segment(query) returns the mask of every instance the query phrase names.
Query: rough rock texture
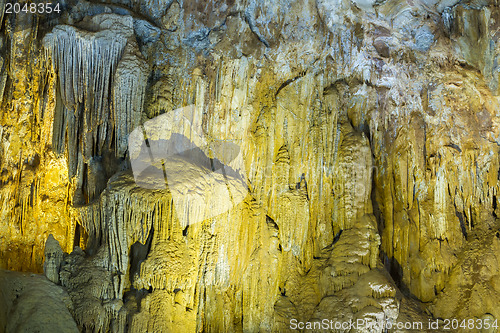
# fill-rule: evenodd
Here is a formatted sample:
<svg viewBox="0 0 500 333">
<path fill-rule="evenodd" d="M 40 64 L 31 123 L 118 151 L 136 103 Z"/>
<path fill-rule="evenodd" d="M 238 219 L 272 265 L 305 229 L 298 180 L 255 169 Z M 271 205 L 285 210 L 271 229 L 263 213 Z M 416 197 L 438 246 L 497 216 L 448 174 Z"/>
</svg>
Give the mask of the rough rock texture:
<svg viewBox="0 0 500 333">
<path fill-rule="evenodd" d="M 121 297 L 115 295 L 114 274 L 108 268 L 109 255 L 104 248 L 90 258 L 85 258 L 85 254 L 80 248 L 75 247 L 74 251 L 70 254 L 66 256 L 60 272 L 60 277 L 61 285 L 66 288 L 73 303 L 72 314 L 80 331 L 101 332 L 111 331 L 116 332 L 122 332 L 125 330 L 126 318 L 126 312 L 122 311 L 122 304 Z"/>
<path fill-rule="evenodd" d="M 17 332 L 35 333 L 36 332 L 52 332 L 71 333 L 78 332 L 77 326 L 69 311 L 74 307 L 66 292 L 63 288 L 55 285 L 43 276 L 35 274 L 25 274 L 3 270 L 0 270 L 0 332 L 4 333 Z"/>
<path fill-rule="evenodd" d="M 499 8 L 495 1 L 372 1 L 368 0 L 244 1 L 111 1 L 105 3 L 69 0 L 60 15 L 32 16 L 23 14 L 1 17 L 1 107 L 0 268 L 41 271 L 45 250 L 47 278 L 67 289 L 73 306 L 69 308 L 80 331 L 145 332 L 291 332 L 290 319 L 318 324 L 324 319 L 345 322 L 361 318 L 375 326 L 352 331 L 384 332 L 384 322 L 424 322 L 441 318 L 500 320 L 499 204 L 498 200 L 500 128 L 498 37 Z"/>
</svg>

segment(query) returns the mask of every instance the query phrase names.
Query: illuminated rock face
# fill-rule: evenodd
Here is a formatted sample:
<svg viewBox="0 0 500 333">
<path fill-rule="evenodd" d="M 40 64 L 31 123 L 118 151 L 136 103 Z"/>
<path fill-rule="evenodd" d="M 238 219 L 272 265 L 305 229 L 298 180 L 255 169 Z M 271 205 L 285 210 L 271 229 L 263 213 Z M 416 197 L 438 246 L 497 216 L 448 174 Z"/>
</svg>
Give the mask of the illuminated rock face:
<svg viewBox="0 0 500 333">
<path fill-rule="evenodd" d="M 123 2 L 119 5 L 70 1 L 63 15 L 45 16 L 35 21 L 31 15 L 3 16 L 0 61 L 1 123 L 0 268 L 44 273 L 49 280 L 67 289 L 67 295 L 51 284 L 62 317 L 70 312 L 80 330 L 128 332 L 284 332 L 291 329 L 290 319 L 307 322 L 363 320 L 381 333 L 387 321 L 428 323 L 428 317 L 500 320 L 499 189 L 498 7 L 484 3 L 457 4 L 453 1 L 229 1 Z M 12 287 L 11 282 L 0 285 L 0 306 L 11 309 Z M 0 333 L 16 326 L 0 308 Z M 27 310 L 16 304 L 19 317 Z M 14 275 L 4 274 L 0 277 L 10 282 Z"/>
</svg>

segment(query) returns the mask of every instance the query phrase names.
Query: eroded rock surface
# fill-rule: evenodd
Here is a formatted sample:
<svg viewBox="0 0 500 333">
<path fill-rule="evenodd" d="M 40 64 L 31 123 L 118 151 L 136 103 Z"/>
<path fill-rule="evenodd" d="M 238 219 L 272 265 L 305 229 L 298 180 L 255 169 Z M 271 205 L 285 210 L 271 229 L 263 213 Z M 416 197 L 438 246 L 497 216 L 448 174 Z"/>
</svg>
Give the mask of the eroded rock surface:
<svg viewBox="0 0 500 333">
<path fill-rule="evenodd" d="M 68 307 L 80 331 L 146 332 L 287 332 L 292 319 L 309 322 L 363 320 L 367 323 L 416 322 L 449 318 L 499 320 L 499 163 L 498 4 L 492 2 L 323 0 L 293 1 L 147 1 L 93 2 L 70 0 L 59 15 L 51 14 L 36 20 L 27 14 L 1 16 L 0 74 L 1 109 L 0 268 L 41 271 L 45 257 L 45 275 L 67 290 L 72 305 Z M 382 325 L 356 330 L 384 332 Z M 8 317 L 0 311 L 0 322 Z"/>
<path fill-rule="evenodd" d="M 53 235 L 50 234 L 45 244 L 45 249 L 44 253 L 45 257 L 44 268 L 44 274 L 48 279 L 56 284 L 60 283 L 59 282 L 59 274 L 64 254 L 60 245 L 58 241 L 54 239 Z"/>
</svg>

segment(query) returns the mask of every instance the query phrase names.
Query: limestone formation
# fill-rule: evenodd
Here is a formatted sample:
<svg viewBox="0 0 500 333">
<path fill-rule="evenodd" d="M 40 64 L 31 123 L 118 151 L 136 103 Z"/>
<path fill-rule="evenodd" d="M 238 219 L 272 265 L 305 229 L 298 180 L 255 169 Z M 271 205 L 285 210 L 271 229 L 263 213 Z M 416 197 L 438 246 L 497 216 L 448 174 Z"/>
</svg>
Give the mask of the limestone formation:
<svg viewBox="0 0 500 333">
<path fill-rule="evenodd" d="M 67 292 L 62 288 L 53 284 L 42 275 L 34 274 L 25 274 L 3 270 L 0 270 L 0 332 L 55 332 L 74 333 L 79 331 L 70 313 L 73 307 L 72 303 L 68 296 Z"/>
<path fill-rule="evenodd" d="M 56 90 L 56 104 L 54 124 L 53 145 L 55 152 L 62 153 L 67 146 L 69 177 L 77 176 L 76 190 L 83 192 L 76 204 L 85 204 L 94 199 L 96 186 L 86 186 L 84 178 L 85 169 L 93 158 L 102 156 L 104 152 L 114 151 L 116 156 L 124 157 L 126 149 L 126 136 L 140 123 L 146 81 L 148 76 L 149 68 L 138 48 L 134 32 L 134 21 L 132 17 L 113 14 L 99 14 L 82 20 L 78 25 L 80 29 L 67 25 L 59 25 L 43 38 L 43 44 L 57 74 L 59 86 Z M 115 137 L 114 142 L 109 137 Z"/>
<path fill-rule="evenodd" d="M 246 1 L 100 1 L 68 0 L 61 4 L 61 14 L 0 13 L 0 269 L 42 273 L 47 277 L 0 271 L 0 333 L 19 331 L 144 332 L 295 332 L 294 323 L 308 323 L 304 331 L 319 332 L 324 319 L 332 323 L 324 332 L 374 332 L 441 331 L 447 318 L 500 325 L 500 226 L 499 217 L 500 119 L 498 39 L 499 6 L 493 1 L 250 0 Z M 363 327 L 334 326 L 359 320 Z M 40 299 L 47 299 L 47 308 L 40 307 Z M 387 329 L 387 323 L 404 325 Z"/>
<path fill-rule="evenodd" d="M 63 259 L 63 252 L 58 241 L 54 239 L 53 235 L 50 234 L 46 242 L 45 246 L 45 250 L 44 273 L 47 278 L 48 279 L 56 284 L 59 284 L 59 273 Z"/>
</svg>

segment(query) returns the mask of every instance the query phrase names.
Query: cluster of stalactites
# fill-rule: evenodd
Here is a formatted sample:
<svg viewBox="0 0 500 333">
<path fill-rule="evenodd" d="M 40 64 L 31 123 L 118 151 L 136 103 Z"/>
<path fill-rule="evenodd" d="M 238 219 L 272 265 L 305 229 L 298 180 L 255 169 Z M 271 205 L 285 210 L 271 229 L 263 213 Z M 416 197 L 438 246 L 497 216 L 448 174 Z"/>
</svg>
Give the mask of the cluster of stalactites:
<svg viewBox="0 0 500 333">
<path fill-rule="evenodd" d="M 112 107 L 115 132 L 115 150 L 116 156 L 123 156 L 128 148 L 128 136 L 140 123 L 149 68 L 138 48 L 135 40 L 130 40 L 125 48 L 122 58 L 118 64 L 114 78 L 113 95 L 112 97 L 113 103 Z"/>
<path fill-rule="evenodd" d="M 124 36 L 101 32 L 93 33 L 82 32 L 71 26 L 58 26 L 44 38 L 43 42 L 52 59 L 53 66 L 58 75 L 58 97 L 54 124 L 53 147 L 56 152 L 62 153 L 66 146 L 67 137 L 70 168 L 70 176 L 75 176 L 77 169 L 77 160 L 79 153 L 88 158 L 99 154 L 105 142 L 110 118 L 110 93 L 115 69 L 120 59 L 128 39 Z"/>
</svg>

